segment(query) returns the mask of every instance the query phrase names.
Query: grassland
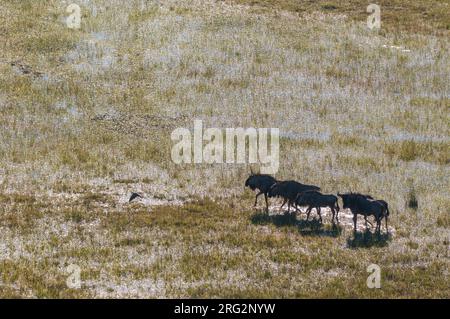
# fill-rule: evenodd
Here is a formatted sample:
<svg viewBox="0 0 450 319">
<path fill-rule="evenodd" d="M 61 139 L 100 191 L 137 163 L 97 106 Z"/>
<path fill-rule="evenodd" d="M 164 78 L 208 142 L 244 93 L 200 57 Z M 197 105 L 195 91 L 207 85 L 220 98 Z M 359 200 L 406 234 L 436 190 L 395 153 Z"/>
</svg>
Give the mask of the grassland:
<svg viewBox="0 0 450 319">
<path fill-rule="evenodd" d="M 372 3 L 378 4 L 381 8 L 383 28 L 379 31 L 383 34 L 391 32 L 410 32 L 426 34 L 436 34 L 445 35 L 450 29 L 449 2 L 445 0 L 424 0 L 420 1 L 388 0 L 381 0 L 376 2 L 365 0 L 334 1 L 324 0 L 313 1 L 303 0 L 280 0 L 276 1 L 268 0 L 232 0 L 233 3 L 255 6 L 259 9 L 268 10 L 282 10 L 302 14 L 308 14 L 312 12 L 317 12 L 337 14 L 345 14 L 349 19 L 360 22 L 366 21 L 368 14 L 366 10 L 367 6 Z"/>
<path fill-rule="evenodd" d="M 364 22 L 366 2 L 246 1 L 73 1 L 82 7 L 82 28 L 75 30 L 65 27 L 65 9 L 72 1 L 6 0 L 0 4 L 0 205 L 0 297 L 257 297 L 294 298 L 298 297 L 449 298 L 450 182 L 450 116 L 449 1 L 381 1 L 382 25 L 380 32 L 368 30 Z M 246 165 L 175 165 L 170 159 L 170 133 L 175 127 L 193 127 L 193 119 L 201 119 L 208 127 L 279 127 L 281 134 L 279 179 L 291 178 L 321 186 L 324 192 L 362 191 L 390 202 L 392 235 L 377 238 L 367 233 L 354 236 L 350 227 L 290 221 L 281 216 L 264 217 L 262 209 L 252 210 L 254 195 L 242 186 L 250 168 Z M 382 289 L 368 289 L 366 267 L 375 262 L 382 270 Z M 81 269 L 82 289 L 67 288 L 67 265 L 76 263 Z M 130 205 L 126 202 L 131 191 L 141 191 L 146 198 Z"/>
</svg>

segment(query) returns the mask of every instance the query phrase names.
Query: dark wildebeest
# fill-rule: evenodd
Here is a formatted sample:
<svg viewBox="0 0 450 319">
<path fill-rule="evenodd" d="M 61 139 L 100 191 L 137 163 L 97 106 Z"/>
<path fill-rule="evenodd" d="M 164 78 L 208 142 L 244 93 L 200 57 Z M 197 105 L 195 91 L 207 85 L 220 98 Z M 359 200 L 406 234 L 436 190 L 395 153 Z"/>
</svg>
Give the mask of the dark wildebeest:
<svg viewBox="0 0 450 319">
<path fill-rule="evenodd" d="M 256 195 L 254 207 L 256 207 L 258 197 L 262 194 L 264 194 L 266 205 L 266 211 L 268 214 L 268 193 L 272 185 L 274 185 L 277 181 L 275 178 L 269 175 L 263 174 L 254 174 L 252 173 L 247 179 L 245 182 L 245 186 L 251 188 L 249 189 L 256 190 L 256 188 L 259 192 Z"/>
<path fill-rule="evenodd" d="M 388 204 L 386 201 L 382 200 L 377 200 L 372 197 L 373 196 L 367 195 L 362 195 L 364 196 L 368 199 L 372 201 L 374 201 L 378 202 L 382 205 L 384 206 L 385 210 L 383 216 L 380 218 L 385 218 L 386 233 L 387 231 L 388 233 L 388 217 L 390 214 Z M 381 227 L 381 223 L 380 222 L 379 228 Z M 379 230 L 380 232 L 380 229 Z"/>
<path fill-rule="evenodd" d="M 357 215 L 359 214 L 364 216 L 364 217 L 367 222 L 367 216 L 373 215 L 377 223 L 376 230 L 379 233 L 381 230 L 381 219 L 389 215 L 387 207 L 387 203 L 385 201 L 375 200 L 370 196 L 356 193 L 340 194 L 338 192 L 338 196 L 342 198 L 343 202 L 343 208 L 346 209 L 346 208 L 350 209 L 353 214 L 354 230 L 356 232 Z M 366 226 L 367 229 L 367 223 Z"/>
<path fill-rule="evenodd" d="M 295 201 L 295 204 L 301 206 L 308 206 L 307 212 L 307 219 L 308 221 L 312 208 L 316 208 L 317 214 L 318 212 L 320 222 L 322 223 L 321 207 L 330 207 L 332 214 L 332 220 L 333 224 L 336 217 L 336 222 L 339 223 L 338 214 L 340 209 L 338 203 L 338 199 L 336 196 L 323 194 L 317 191 L 306 191 L 308 192 L 299 193 Z"/>
<path fill-rule="evenodd" d="M 388 218 L 390 214 L 389 207 L 388 208 L 388 203 L 386 201 L 382 200 L 375 200 L 378 202 L 382 204 L 385 208 L 385 216 L 384 214 L 385 222 L 386 230 L 387 234 L 389 232 L 388 229 Z"/>
<path fill-rule="evenodd" d="M 284 200 L 281 206 L 282 209 L 287 202 L 288 204 L 288 211 L 290 212 L 291 205 L 295 207 L 296 211 L 298 209 L 295 205 L 295 200 L 298 194 L 303 192 L 312 191 L 316 191 L 320 190 L 320 187 L 309 185 L 302 184 L 292 180 L 287 181 L 282 181 L 278 182 L 271 187 L 268 193 L 268 197 L 280 197 Z"/>
<path fill-rule="evenodd" d="M 380 219 L 385 218 L 386 228 L 387 233 L 388 231 L 388 217 L 390 214 L 387 201 L 381 200 L 377 200 L 372 197 L 372 196 L 367 194 L 351 193 L 352 194 L 362 196 L 370 200 L 371 201 L 376 201 L 383 205 L 385 208 L 384 215 Z M 366 229 L 367 227 L 367 223 L 368 223 L 372 226 L 370 227 L 374 226 L 367 220 L 367 215 L 364 215 L 364 217 L 366 224 Z"/>
<path fill-rule="evenodd" d="M 362 196 L 370 200 L 374 200 L 374 199 L 371 195 L 365 194 L 354 193 L 350 193 L 350 194 L 359 195 L 357 196 Z M 368 215 L 364 215 L 363 217 L 364 217 L 366 229 L 368 229 L 368 225 L 369 223 L 372 228 L 373 226 L 373 224 L 367 219 Z M 339 194 L 338 195 L 339 197 Z"/>
</svg>

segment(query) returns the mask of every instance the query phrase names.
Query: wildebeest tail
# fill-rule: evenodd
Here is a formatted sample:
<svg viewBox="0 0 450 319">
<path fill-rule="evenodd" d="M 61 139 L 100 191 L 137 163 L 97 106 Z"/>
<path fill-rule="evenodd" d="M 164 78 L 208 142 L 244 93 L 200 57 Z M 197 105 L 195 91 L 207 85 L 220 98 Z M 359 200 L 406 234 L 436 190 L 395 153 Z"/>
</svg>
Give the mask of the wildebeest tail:
<svg viewBox="0 0 450 319">
<path fill-rule="evenodd" d="M 382 204 L 385 210 L 386 217 L 387 216 L 391 215 L 390 214 L 389 208 L 388 207 L 388 203 L 386 201 L 382 200 L 378 201 Z"/>
</svg>

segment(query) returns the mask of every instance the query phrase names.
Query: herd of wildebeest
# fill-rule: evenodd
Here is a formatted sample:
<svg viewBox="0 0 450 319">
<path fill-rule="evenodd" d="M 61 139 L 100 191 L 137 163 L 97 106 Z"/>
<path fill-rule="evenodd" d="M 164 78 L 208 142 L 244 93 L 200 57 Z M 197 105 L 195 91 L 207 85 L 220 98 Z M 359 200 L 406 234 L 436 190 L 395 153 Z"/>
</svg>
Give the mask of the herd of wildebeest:
<svg viewBox="0 0 450 319">
<path fill-rule="evenodd" d="M 315 208 L 319 217 L 319 220 L 322 224 L 321 208 L 329 208 L 332 213 L 332 223 L 339 222 L 338 215 L 340 210 L 338 202 L 338 197 L 334 195 L 322 194 L 319 186 L 307 185 L 292 180 L 280 181 L 269 175 L 263 174 L 256 174 L 252 172 L 245 182 L 245 186 L 258 191 L 256 195 L 254 207 L 256 207 L 259 195 L 264 195 L 266 204 L 266 212 L 269 213 L 268 198 L 282 198 L 283 202 L 280 209 L 282 209 L 287 202 L 288 206 L 288 211 L 291 215 L 291 207 L 294 207 L 294 218 L 296 218 L 296 211 L 302 212 L 298 207 L 307 207 L 306 213 L 308 221 L 312 209 Z M 388 232 L 388 219 L 389 213 L 388 204 L 385 200 L 374 199 L 372 196 L 358 193 L 348 193 L 342 194 L 338 193 L 337 195 L 342 198 L 344 209 L 349 209 L 353 215 L 354 230 L 356 233 L 357 227 L 357 216 L 362 215 L 365 220 L 366 229 L 368 228 L 367 223 L 372 224 L 366 219 L 370 216 L 374 216 L 376 223 L 376 232 L 381 233 L 381 221 L 384 217 L 386 224 L 386 232 Z"/>
</svg>

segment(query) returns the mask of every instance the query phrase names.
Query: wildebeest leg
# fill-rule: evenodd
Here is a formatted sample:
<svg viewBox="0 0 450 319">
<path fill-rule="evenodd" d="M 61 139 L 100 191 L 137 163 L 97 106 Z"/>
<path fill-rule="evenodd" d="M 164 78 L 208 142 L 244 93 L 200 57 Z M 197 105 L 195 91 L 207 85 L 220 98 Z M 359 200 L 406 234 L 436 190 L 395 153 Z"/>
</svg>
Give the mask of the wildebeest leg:
<svg viewBox="0 0 450 319">
<path fill-rule="evenodd" d="M 284 200 L 280 208 L 281 210 L 283 208 L 287 201 L 287 199 L 284 199 Z"/>
<path fill-rule="evenodd" d="M 366 227 L 366 231 L 368 228 L 368 223 L 372 228 L 373 226 L 373 225 L 369 220 L 368 222 L 367 215 L 364 215 L 365 223 Z"/>
<path fill-rule="evenodd" d="M 332 213 L 332 223 L 334 224 L 335 223 L 334 218 L 335 220 L 335 212 L 336 214 L 334 207 L 331 206 L 330 208 Z"/>
<path fill-rule="evenodd" d="M 389 233 L 388 228 L 388 216 L 385 216 L 386 231 L 386 233 Z"/>
<path fill-rule="evenodd" d="M 353 219 L 354 227 L 354 231 L 356 234 L 357 228 L 356 229 L 357 224 L 357 213 L 354 213 Z"/>
<path fill-rule="evenodd" d="M 268 198 L 268 197 L 267 193 L 264 193 L 265 200 L 266 204 L 266 209 L 267 215 L 269 213 Z"/>
<path fill-rule="evenodd" d="M 307 217 L 306 221 L 307 220 L 308 222 L 310 214 L 310 213 L 312 209 L 312 206 L 309 206 L 306 211 Z"/>
<path fill-rule="evenodd" d="M 297 206 L 298 205 L 294 203 L 295 210 L 301 213 L 302 213 L 301 209 Z"/>
<path fill-rule="evenodd" d="M 320 207 L 316 207 L 317 212 L 319 216 L 319 220 L 321 224 L 323 222 L 321 214 L 321 208 Z"/>
<path fill-rule="evenodd" d="M 338 205 L 336 208 L 336 221 L 339 225 L 339 219 L 338 218 L 339 212 L 340 210 Z"/>
<path fill-rule="evenodd" d="M 257 200 L 260 195 L 264 193 L 260 191 L 256 196 L 254 206 L 255 208 L 257 204 Z"/>
</svg>

